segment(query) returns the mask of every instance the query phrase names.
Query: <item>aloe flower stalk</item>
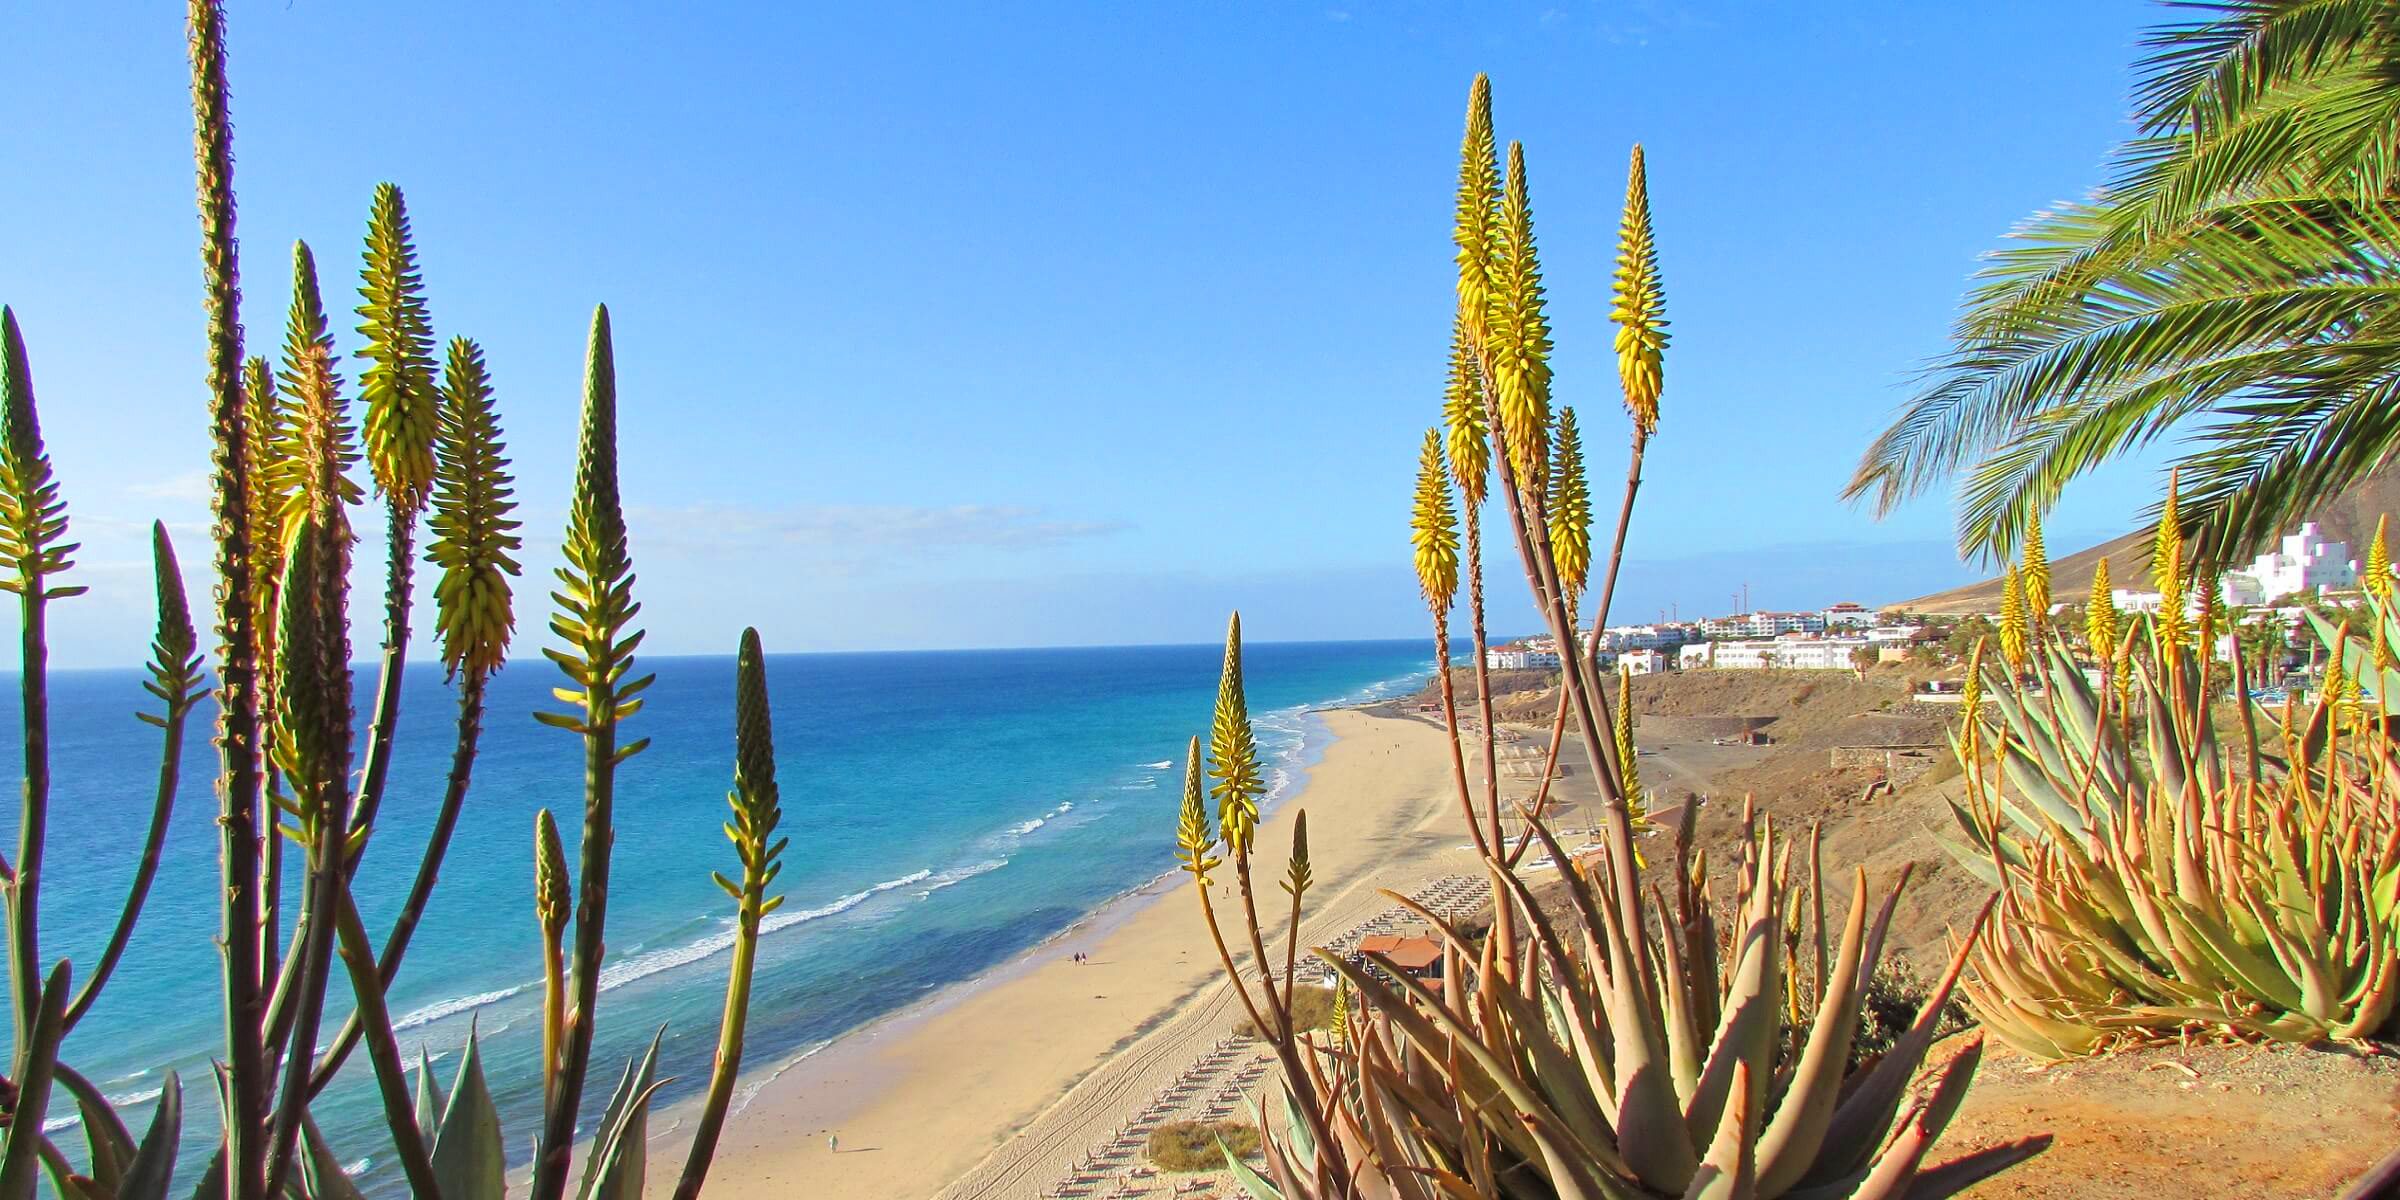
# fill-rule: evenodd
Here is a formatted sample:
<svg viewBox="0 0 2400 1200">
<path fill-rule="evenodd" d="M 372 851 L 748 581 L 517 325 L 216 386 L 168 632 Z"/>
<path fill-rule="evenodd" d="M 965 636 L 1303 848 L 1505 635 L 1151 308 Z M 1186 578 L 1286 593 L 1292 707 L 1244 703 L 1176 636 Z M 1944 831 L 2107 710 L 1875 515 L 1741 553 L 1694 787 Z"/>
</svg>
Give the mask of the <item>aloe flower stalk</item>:
<svg viewBox="0 0 2400 1200">
<path fill-rule="evenodd" d="M 544 992 L 542 1065 L 545 1098 L 554 1087 L 565 1023 L 565 965 L 563 940 L 571 912 L 572 886 L 557 825 L 548 808 L 537 810 L 535 828 L 535 916 L 542 943 Z"/>
<path fill-rule="evenodd" d="M 361 275 L 362 358 L 367 362 L 360 379 L 366 457 L 377 487 L 385 498 L 388 534 L 383 649 L 365 759 L 354 806 L 361 837 L 370 832 L 387 784 L 392 743 L 400 713 L 402 675 L 410 633 L 416 524 L 436 483 L 435 443 L 439 435 L 441 399 L 434 379 L 433 336 L 403 194 L 389 182 L 377 185 L 372 202 Z"/>
<path fill-rule="evenodd" d="M 2177 505 L 2177 482 L 2172 472 L 2166 497 L 2156 529 L 2151 564 L 2154 590 L 2159 592 L 2161 599 L 2155 619 L 2156 638 L 2162 658 L 2171 658 L 2188 643 L 2190 636 L 2183 555 L 2184 545 Z"/>
<path fill-rule="evenodd" d="M 1253 842 L 1265 787 L 1248 713 L 1242 671 L 1241 629 L 1238 611 L 1229 620 L 1223 666 L 1211 732 L 1209 763 L 1210 791 L 1217 805 L 1217 818 L 1224 842 L 1236 859 L 1246 859 Z"/>
<path fill-rule="evenodd" d="M 265 1115 L 269 1083 L 264 1073 L 260 970 L 259 805 L 261 793 L 260 704 L 250 546 L 253 470 L 245 440 L 246 399 L 241 384 L 242 342 L 231 128 L 225 65 L 225 28 L 221 0 L 187 0 L 187 27 L 195 126 L 195 159 L 206 309 L 218 596 L 218 740 L 224 766 L 219 819 L 224 874 L 220 941 L 223 945 L 226 1049 L 228 1193 L 232 1200 L 257 1200 L 265 1194 L 265 1148 L 258 1123 Z"/>
<path fill-rule="evenodd" d="M 268 1163 L 269 1195 L 277 1192 L 295 1148 L 333 956 L 336 916 L 345 896 L 350 843 L 348 782 L 351 758 L 351 679 L 347 625 L 346 547 L 351 534 L 338 504 L 327 504 L 306 515 L 289 543 L 278 614 L 279 669 L 276 674 L 275 724 L 269 749 L 289 791 L 290 835 L 306 852 L 299 932 L 270 1021 L 269 1046 L 286 1045 L 286 1082 L 275 1111 Z M 288 1033 L 276 1030 L 286 1020 Z"/>
<path fill-rule="evenodd" d="M 1428 430 L 1422 449 L 1411 518 L 1412 543 L 1420 587 L 1432 617 L 1436 647 L 1437 678 L 1447 722 L 1455 726 L 1457 706 L 1450 664 L 1449 614 L 1455 602 L 1459 571 L 1456 520 L 1447 476 L 1441 430 Z M 1467 780 L 1463 747 L 1458 737 L 1449 738 L 1454 784 L 1469 829 L 1479 848 L 1486 845 Z"/>
<path fill-rule="evenodd" d="M 1611 315 L 1618 328 L 1615 341 L 1621 385 L 1632 428 L 1626 489 L 1592 625 L 1595 634 L 1607 625 L 1635 502 L 1641 483 L 1647 444 L 1658 425 L 1663 387 L 1663 354 L 1670 340 L 1647 187 L 1646 158 L 1639 143 L 1632 149 L 1624 210 L 1620 222 L 1620 244 Z M 1597 639 L 1586 651 L 1596 665 Z"/>
<path fill-rule="evenodd" d="M 2026 665 L 2029 642 L 2029 629 L 2021 574 L 2015 564 L 2009 564 L 2004 571 L 1999 616 L 1999 636 L 2003 659 L 2012 670 L 2020 670 Z"/>
<path fill-rule="evenodd" d="M 1625 403 L 1639 439 L 1654 433 L 1660 416 L 1659 401 L 1663 388 L 1663 353 L 1669 340 L 1648 192 L 1644 149 L 1637 143 L 1631 151 L 1611 314 L 1618 327 L 1615 346 Z"/>
<path fill-rule="evenodd" d="M 1466 126 L 1462 147 L 1454 232 L 1458 270 L 1457 294 L 1460 336 L 1470 345 L 1481 345 L 1494 286 L 1494 265 L 1500 222 L 1500 183 L 1488 77 L 1478 73 L 1471 87 Z"/>
<path fill-rule="evenodd" d="M 1521 488 L 1538 503 L 1545 489 L 1547 461 L 1545 442 L 1550 421 L 1551 346 L 1521 143 L 1510 142 L 1498 237 L 1493 248 L 1493 283 L 1484 336 L 1485 363 L 1495 385 L 1500 431 Z"/>
<path fill-rule="evenodd" d="M 1639 773 L 1633 706 L 1633 679 L 1630 665 L 1619 663 L 1619 684 L 1613 731 L 1621 773 L 1622 787 L 1628 807 L 1637 825 L 1644 822 L 1646 807 Z"/>
<path fill-rule="evenodd" d="M 2085 633 L 2087 645 L 2097 660 L 2105 667 L 2118 640 L 2119 630 L 2119 613 L 2114 604 L 2108 559 L 2104 556 L 2096 563 L 2085 610 Z"/>
<path fill-rule="evenodd" d="M 55 1038 L 45 1045 L 35 1033 L 46 999 L 64 1011 L 66 996 L 44 998 L 39 937 L 39 905 L 44 866 L 51 781 L 47 695 L 47 614 L 50 601 L 84 591 L 53 582 L 72 567 L 65 509 L 40 432 L 28 354 L 14 312 L 0 306 L 0 571 L 0 589 L 19 596 L 21 659 L 20 685 L 24 770 L 18 851 L 5 889 L 15 1037 L 10 1077 L 22 1081 L 47 1070 L 57 1048 Z M 11 1139 L 9 1158 L 22 1154 L 32 1163 L 32 1139 Z M 42 1108 L 18 1108 L 14 1121 L 40 1126 Z"/>
<path fill-rule="evenodd" d="M 1591 502 L 1574 408 L 1562 407 L 1557 414 L 1546 512 L 1551 544 L 1571 615 L 1588 582 L 1591 565 Z"/>
<path fill-rule="evenodd" d="M 511 478 L 482 349 L 469 339 L 457 338 L 450 344 L 442 388 L 429 558 L 443 571 L 435 589 L 436 624 L 443 660 L 459 683 L 459 715 L 450 771 L 415 877 L 378 957 L 378 974 L 387 989 L 396 978 L 433 891 L 470 787 L 479 745 L 489 678 L 503 666 L 514 625 L 511 579 L 522 570 L 513 556 L 520 546 Z M 355 1044 L 361 1029 L 355 1017 L 342 1028 L 311 1080 L 312 1093 L 323 1090 Z"/>
<path fill-rule="evenodd" d="M 398 187 L 386 181 L 374 189 L 363 261 L 359 332 L 367 340 L 361 356 L 367 363 L 359 381 L 366 410 L 364 442 L 378 491 L 412 514 L 424 507 L 435 483 L 434 441 L 439 418 L 434 376 L 433 335 L 404 196 Z"/>
<path fill-rule="evenodd" d="M 739 882 L 712 872 L 715 881 L 737 904 L 739 922 L 713 1074 L 686 1163 L 675 1193 L 677 1200 L 697 1200 L 717 1144 L 741 1063 L 745 1020 L 761 920 L 782 904 L 783 897 L 765 895 L 781 870 L 780 855 L 790 839 L 775 837 L 782 813 L 776 779 L 771 717 L 761 642 L 755 627 L 744 630 L 737 653 L 736 710 L 736 762 L 734 788 L 728 798 L 735 817 L 725 830 L 735 846 L 743 871 Z"/>
<path fill-rule="evenodd" d="M 272 566 L 276 574 L 254 579 L 258 608 L 259 668 L 267 678 L 274 678 L 280 668 L 277 622 L 265 618 L 279 611 L 287 546 L 310 513 L 343 514 L 344 531 L 331 551 L 339 557 L 332 570 L 347 579 L 350 553 L 346 511 L 362 495 L 347 473 L 357 456 L 321 295 L 313 253 L 304 241 L 293 246 L 293 296 L 287 314 L 280 388 L 273 415 L 254 407 L 248 414 L 255 445 L 261 425 L 273 428 L 262 457 L 253 458 L 253 526 L 270 539 L 274 553 L 255 555 L 262 568 Z M 270 1043 L 278 1017 L 288 1016 L 290 962 L 278 963 L 284 839 L 265 838 L 261 880 L 261 981 L 287 1002 L 270 1010 Z M 276 692 L 271 688 L 261 690 L 261 717 L 270 730 L 278 720 Z M 263 785 L 270 798 L 278 795 L 281 782 L 270 756 Z M 271 394 L 263 387 L 254 389 L 256 400 Z"/>
<path fill-rule="evenodd" d="M 642 633 L 630 628 L 640 606 L 632 600 L 633 573 L 617 480 L 615 375 L 609 313 L 604 305 L 595 311 L 588 353 L 582 434 L 575 489 L 563 550 L 567 565 L 556 572 L 563 589 L 552 594 L 559 608 L 549 627 L 568 647 L 543 649 L 573 685 L 555 691 L 574 711 L 535 713 L 541 722 L 579 734 L 585 747 L 586 780 L 572 983 L 573 998 L 535 1163 L 532 1193 L 536 1200 L 558 1200 L 565 1188 L 593 1035 L 607 909 L 615 776 L 618 765 L 647 746 L 647 738 L 619 746 L 619 724 L 637 713 L 653 676 L 629 678 Z"/>
<path fill-rule="evenodd" d="M 2393 600 L 2396 585 L 2386 539 L 2388 514 L 2379 514 L 2376 527 L 2370 543 L 2361 580 L 2361 588 L 2379 603 L 2389 606 Z"/>
<path fill-rule="evenodd" d="M 1481 512 L 1488 490 L 1492 456 L 1489 407 L 1476 337 L 1469 329 L 1469 312 L 1462 295 L 1461 307 L 1454 317 L 1449 376 L 1445 390 L 1444 421 L 1449 466 L 1459 489 L 1464 519 L 1464 567 L 1469 598 L 1469 629 L 1481 735 L 1480 760 L 1486 797 L 1498 797 L 1495 727 L 1490 685 L 1484 591 Z M 1470 812 L 1469 826 L 1479 847 L 1489 846 L 1479 824 L 1471 818 L 1474 799 L 1467 784 L 1460 740 L 1456 735 L 1456 705 L 1448 667 L 1447 620 L 1437 629 L 1447 725 L 1451 729 L 1456 785 L 1462 806 Z M 1477 136 L 1471 118 L 1477 107 L 1472 102 L 1468 154 L 1462 173 L 1485 182 L 1486 202 L 1480 207 L 1462 206 L 1461 243 L 1467 243 L 1469 232 L 1468 213 L 1497 211 L 1497 170 L 1492 168 L 1487 179 L 1473 164 Z M 1489 164 L 1488 85 L 1479 83 L 1486 126 L 1482 135 L 1483 161 Z M 1471 310 L 1479 328 L 1482 307 Z"/>
<path fill-rule="evenodd" d="M 2038 509 L 2030 516 L 2024 542 L 2020 580 L 2027 617 L 2032 628 L 2039 630 L 2046 623 L 2052 603 L 2051 580 L 2051 565 L 2043 541 Z"/>
<path fill-rule="evenodd" d="M 124 954 L 155 879 L 178 792 L 187 718 L 204 693 L 203 671 L 179 567 L 163 522 L 155 522 L 151 531 L 158 620 L 144 689 L 164 703 L 164 713 L 137 712 L 138 719 L 163 731 L 161 758 L 149 830 L 116 926 L 93 971 L 63 1016 L 62 1031 L 70 1032 L 97 999 Z"/>
</svg>

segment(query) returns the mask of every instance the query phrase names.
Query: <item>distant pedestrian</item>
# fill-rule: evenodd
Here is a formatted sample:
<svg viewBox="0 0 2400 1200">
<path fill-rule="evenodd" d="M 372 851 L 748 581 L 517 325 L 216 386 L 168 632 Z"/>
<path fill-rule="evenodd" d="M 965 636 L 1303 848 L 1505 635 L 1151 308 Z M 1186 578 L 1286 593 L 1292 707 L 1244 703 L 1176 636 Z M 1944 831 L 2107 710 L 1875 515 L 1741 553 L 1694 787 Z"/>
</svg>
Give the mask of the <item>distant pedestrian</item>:
<svg viewBox="0 0 2400 1200">
<path fill-rule="evenodd" d="M 839 1154 L 838 1143 L 838 1134 L 829 1133 L 827 1142 L 829 1154 Z"/>
</svg>

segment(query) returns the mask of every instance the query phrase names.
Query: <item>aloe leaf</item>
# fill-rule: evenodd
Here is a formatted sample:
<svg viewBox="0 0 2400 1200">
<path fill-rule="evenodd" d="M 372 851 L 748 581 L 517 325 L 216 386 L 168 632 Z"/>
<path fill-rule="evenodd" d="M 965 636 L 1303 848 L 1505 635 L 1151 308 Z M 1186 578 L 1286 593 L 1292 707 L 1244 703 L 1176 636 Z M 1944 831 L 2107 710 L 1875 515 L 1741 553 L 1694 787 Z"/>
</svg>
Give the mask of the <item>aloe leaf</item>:
<svg viewBox="0 0 2400 1200">
<path fill-rule="evenodd" d="M 1228 1147 L 1222 1137 L 1212 1135 L 1223 1157 L 1229 1172 L 1240 1186 L 1255 1200 L 1283 1200 L 1281 1193 L 1276 1190 L 1269 1181 L 1260 1175 Z"/>
<path fill-rule="evenodd" d="M 323 1135 L 311 1116 L 304 1113 L 301 1119 L 300 1134 L 301 1151 L 299 1167 L 306 1194 L 313 1200 L 364 1200 L 363 1195 L 344 1171 L 338 1158 L 325 1143 Z"/>
<path fill-rule="evenodd" d="M 171 1186 L 182 1125 L 182 1090 L 178 1074 L 171 1070 L 165 1077 L 148 1127 L 133 1155 L 126 1165 L 116 1192 L 118 1200 L 164 1200 Z"/>
<path fill-rule="evenodd" d="M 648 1101 L 665 1082 L 655 1080 L 656 1058 L 666 1029 L 662 1024 L 641 1059 L 630 1062 L 605 1111 L 578 1193 L 582 1200 L 640 1200 L 646 1165 L 646 1122 Z"/>
<path fill-rule="evenodd" d="M 1868 905 L 1866 871 L 1857 868 L 1850 911 L 1835 966 L 1826 983 L 1804 1051 L 1772 1121 L 1765 1128 L 1756 1149 L 1758 1187 L 1766 1195 L 1777 1195 L 1796 1183 L 1819 1152 L 1832 1116 L 1860 1016 L 1859 978 L 1872 972 L 1872 964 L 1862 964 Z"/>
<path fill-rule="evenodd" d="M 449 1200 L 500 1200 L 505 1194 L 506 1163 L 499 1118 L 481 1066 L 478 1037 L 471 1031 L 454 1084 L 431 1147 L 433 1174 L 442 1196 Z"/>
<path fill-rule="evenodd" d="M 442 1112 L 446 1103 L 439 1083 L 432 1069 L 431 1059 L 424 1047 L 420 1046 L 415 1105 L 415 1118 L 419 1129 L 430 1132 L 438 1129 Z"/>
<path fill-rule="evenodd" d="M 54 1068 L 55 1081 L 73 1096 L 79 1109 L 88 1147 L 88 1177 L 103 1194 L 112 1195 L 121 1187 L 122 1173 L 135 1153 L 135 1145 L 130 1132 L 100 1090 L 78 1072 L 61 1063 Z"/>
</svg>

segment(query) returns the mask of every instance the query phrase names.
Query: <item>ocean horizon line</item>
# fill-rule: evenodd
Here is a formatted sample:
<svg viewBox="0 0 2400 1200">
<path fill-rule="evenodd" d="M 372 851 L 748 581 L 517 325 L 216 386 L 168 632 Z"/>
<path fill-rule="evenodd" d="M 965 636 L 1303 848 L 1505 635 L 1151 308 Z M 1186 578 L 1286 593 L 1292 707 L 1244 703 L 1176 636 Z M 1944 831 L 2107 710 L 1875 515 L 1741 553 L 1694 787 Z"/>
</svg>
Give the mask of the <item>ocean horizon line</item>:
<svg viewBox="0 0 2400 1200">
<path fill-rule="evenodd" d="M 882 656 L 933 656 L 951 654 L 1023 653 L 1110 650 L 1158 650 L 1221 649 L 1219 641 L 1183 642 L 1113 642 L 991 646 L 785 650 L 768 650 L 764 657 L 769 660 L 806 657 L 819 658 Z M 1246 646 L 1335 646 L 1400 644 L 1427 640 L 1420 637 L 1244 638 Z M 47 669 L 50 675 L 132 673 L 147 671 L 148 662 L 110 665 L 50 665 Z M 734 659 L 734 652 L 637 652 L 636 661 Z M 437 668 L 444 666 L 438 658 L 409 657 L 403 661 L 406 668 Z M 380 658 L 353 659 L 349 664 L 355 672 L 380 668 Z M 0 680 L 20 677 L 21 667 L 0 667 Z M 1494 646 L 1526 636 L 1514 634 L 1489 638 Z M 203 677 L 210 675 L 209 655 L 203 655 Z M 1452 638 L 1453 646 L 1469 644 L 1469 637 Z"/>
</svg>

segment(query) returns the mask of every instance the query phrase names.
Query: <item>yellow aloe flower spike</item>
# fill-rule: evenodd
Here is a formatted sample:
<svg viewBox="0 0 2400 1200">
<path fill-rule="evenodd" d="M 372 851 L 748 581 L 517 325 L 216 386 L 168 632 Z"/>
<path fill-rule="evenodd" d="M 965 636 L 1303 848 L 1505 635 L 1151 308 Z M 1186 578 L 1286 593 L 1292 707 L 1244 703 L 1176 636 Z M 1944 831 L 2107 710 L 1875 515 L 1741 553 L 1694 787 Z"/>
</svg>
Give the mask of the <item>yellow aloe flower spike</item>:
<svg viewBox="0 0 2400 1200">
<path fill-rule="evenodd" d="M 1463 307 L 1455 317 L 1449 376 L 1446 386 L 1443 411 L 1450 471 L 1467 509 L 1477 509 L 1485 499 L 1491 456 L 1485 394 L 1467 322 L 1467 310 Z"/>
<path fill-rule="evenodd" d="M 1640 436 L 1646 437 L 1657 429 L 1663 382 L 1663 352 L 1669 341 L 1647 189 L 1644 150 L 1638 143 L 1632 149 L 1620 239 L 1611 319 L 1619 326 L 1615 343 L 1625 403 Z"/>
<path fill-rule="evenodd" d="M 2020 670 L 2025 666 L 2029 641 L 2029 634 L 2025 600 L 2021 576 L 2016 566 L 2010 564 L 2004 573 L 1999 620 L 1999 634 L 2003 658 L 2013 670 Z"/>
<path fill-rule="evenodd" d="M 1178 857 L 1180 869 L 1194 876 L 1198 885 L 1204 889 L 1209 881 L 1208 873 L 1221 862 L 1211 852 L 1218 841 L 1205 807 L 1204 769 L 1199 739 L 1195 736 L 1190 742 L 1187 758 L 1184 790 L 1178 828 Z"/>
<path fill-rule="evenodd" d="M 1499 224 L 1500 186 L 1488 78 L 1479 73 L 1473 81 L 1462 149 L 1454 234 L 1459 272 L 1457 291 L 1460 332 L 1469 351 L 1482 344 L 1491 296 L 1495 240 Z"/>
<path fill-rule="evenodd" d="M 1436 615 L 1447 613 L 1455 599 L 1459 573 L 1459 546 L 1456 517 L 1445 467 L 1441 431 L 1429 428 L 1424 439 L 1412 513 L 1411 532 L 1415 566 L 1423 595 Z"/>
<path fill-rule="evenodd" d="M 2088 645 L 2096 659 L 2106 661 L 2118 640 L 2119 614 L 2113 602 L 2113 588 L 2109 575 L 2109 564 L 2105 556 L 2096 563 L 2085 614 L 2085 632 Z"/>
<path fill-rule="evenodd" d="M 2177 510 L 2177 477 L 2171 472 L 2169 487 L 2158 525 L 2152 553 L 2153 588 L 2162 596 L 2155 623 L 2161 656 L 2170 656 L 2184 647 L 2190 638 L 2183 564 L 2183 542 Z"/>
<path fill-rule="evenodd" d="M 2364 591 L 2378 603 L 2388 606 L 2392 601 L 2395 591 L 2395 582 L 2386 540 L 2387 515 L 2379 515 L 2377 525 L 2370 543 L 2361 584 Z"/>
<path fill-rule="evenodd" d="M 2020 578 L 2028 620 L 2033 628 L 2041 628 L 2047 620 L 2052 603 L 2051 566 L 2043 540 L 2039 508 L 2032 513 L 2026 534 Z"/>
<path fill-rule="evenodd" d="M 1570 609 L 1588 585 L 1592 559 L 1592 507 L 1574 411 L 1570 406 L 1560 408 L 1554 440 L 1547 509 L 1548 528 L 1556 567 Z"/>
<path fill-rule="evenodd" d="M 1208 774 L 1212 781 L 1210 789 L 1218 805 L 1217 819 L 1224 843 L 1238 857 L 1246 856 L 1254 836 L 1265 786 L 1253 731 L 1248 715 L 1242 673 L 1240 616 L 1237 611 L 1229 621 L 1223 669 L 1211 733 Z"/>
<path fill-rule="evenodd" d="M 1981 728 L 1979 718 L 1982 690 L 1982 660 L 1985 643 L 1979 638 L 1971 650 L 1962 689 L 1960 708 L 1962 713 L 1958 749 L 1961 758 L 1971 771 L 1981 757 Z"/>
<path fill-rule="evenodd" d="M 1496 394 L 1503 441 L 1517 475 L 1517 485 L 1538 501 L 1546 489 L 1546 435 L 1550 420 L 1550 338 L 1531 214 L 1522 144 L 1510 143 L 1506 184 L 1503 194 L 1500 227 L 1493 254 L 1493 286 L 1487 312 L 1484 348 Z"/>
</svg>

